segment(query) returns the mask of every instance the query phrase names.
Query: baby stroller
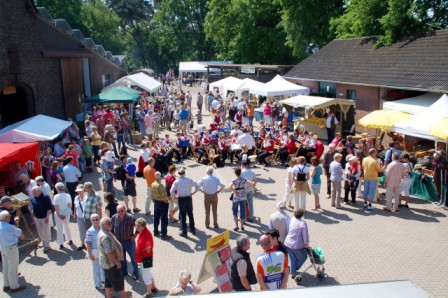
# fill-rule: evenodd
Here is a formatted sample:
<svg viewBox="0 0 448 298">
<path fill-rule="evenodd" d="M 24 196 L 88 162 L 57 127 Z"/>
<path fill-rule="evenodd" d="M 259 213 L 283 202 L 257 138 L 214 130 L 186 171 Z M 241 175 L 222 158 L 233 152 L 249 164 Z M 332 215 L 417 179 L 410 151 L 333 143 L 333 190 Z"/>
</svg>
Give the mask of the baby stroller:
<svg viewBox="0 0 448 298">
<path fill-rule="evenodd" d="M 297 284 L 300 284 L 303 275 L 306 271 L 312 267 L 316 270 L 316 276 L 319 280 L 325 277 L 325 269 L 324 265 L 326 260 L 325 257 L 325 253 L 323 249 L 319 247 L 314 248 L 308 251 L 308 255 L 311 263 L 303 272 L 298 274 L 294 278 Z"/>
</svg>

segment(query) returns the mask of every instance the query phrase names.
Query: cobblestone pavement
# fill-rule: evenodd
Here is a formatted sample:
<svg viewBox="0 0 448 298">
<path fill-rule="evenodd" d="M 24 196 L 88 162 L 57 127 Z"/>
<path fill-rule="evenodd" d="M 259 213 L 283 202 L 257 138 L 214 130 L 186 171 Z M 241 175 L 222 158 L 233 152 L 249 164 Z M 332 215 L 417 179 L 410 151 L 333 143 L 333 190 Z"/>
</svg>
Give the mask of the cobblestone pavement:
<svg viewBox="0 0 448 298">
<path fill-rule="evenodd" d="M 369 212 L 362 208 L 361 203 L 338 210 L 331 208 L 329 200 L 324 198 L 320 200 L 324 211 L 317 212 L 309 211 L 306 215 L 310 231 L 311 245 L 324 247 L 327 255 L 326 272 L 327 276 L 322 280 L 316 279 L 315 272 L 311 269 L 304 276 L 302 286 L 307 287 L 399 280 L 410 280 L 434 297 L 448 297 L 448 290 L 446 279 L 448 272 L 448 260 L 446 256 L 448 249 L 448 238 L 446 232 L 448 225 L 447 212 L 421 200 L 411 199 L 410 209 L 402 210 L 397 214 L 383 212 L 380 207 Z M 27 289 L 13 296 L 20 297 L 103 297 L 103 292 L 97 291 L 93 285 L 90 261 L 85 259 L 83 252 L 77 251 L 75 245 L 63 251 L 57 249 L 56 243 L 52 242 L 53 250 L 46 255 L 40 247 L 35 254 L 30 248 L 21 251 L 21 262 L 19 267 L 21 284 L 27 284 Z M 233 223 L 228 191 L 219 195 L 219 230 L 206 230 L 204 220 L 203 194 L 199 193 L 194 196 L 194 212 L 197 225 L 197 236 L 191 236 L 187 239 L 180 237 L 178 226 L 170 224 L 168 232 L 174 239 L 167 242 L 155 239 L 155 265 L 153 271 L 157 286 L 161 291 L 157 296 L 167 295 L 167 290 L 175 284 L 179 270 L 188 268 L 196 279 L 205 254 L 205 245 L 206 239 L 227 229 L 232 229 Z M 255 213 L 258 219 L 253 223 L 248 223 L 245 233 L 252 238 L 251 254 L 253 261 L 261 251 L 258 241 L 260 233 L 267 230 L 268 217 L 276 208 L 276 202 L 283 199 L 285 191 L 284 184 L 286 172 L 285 168 L 277 167 L 259 167 L 254 170 L 258 177 L 260 192 L 255 195 Z M 126 292 L 134 297 L 141 297 L 145 292 L 144 284 L 140 281 L 135 282 L 129 275 L 126 279 Z M 204 176 L 206 167 L 186 160 L 187 176 L 197 180 Z M 216 169 L 215 173 L 228 185 L 233 176 L 231 167 Z M 145 181 L 138 179 L 138 205 L 143 210 L 145 197 Z M 210 279 L 202 284 L 203 292 L 216 291 L 216 284 Z M 98 190 L 99 174 L 87 174 L 83 180 L 94 181 Z M 76 222 L 72 221 L 71 228 L 75 244 L 79 244 Z M 137 217 L 143 216 L 149 221 L 151 230 L 153 217 L 136 213 Z M 138 154 L 137 149 L 129 150 L 130 155 L 137 160 Z M 231 231 L 232 246 L 237 236 L 241 234 Z M 310 209 L 313 203 L 310 196 L 306 207 Z M 287 287 L 298 287 L 291 280 Z M 209 121 L 208 113 L 205 112 L 204 122 Z M 122 201 L 122 193 L 119 189 L 118 196 Z M 198 93 L 194 88 L 192 95 Z M 7 297 L 4 292 L 0 296 Z"/>
</svg>

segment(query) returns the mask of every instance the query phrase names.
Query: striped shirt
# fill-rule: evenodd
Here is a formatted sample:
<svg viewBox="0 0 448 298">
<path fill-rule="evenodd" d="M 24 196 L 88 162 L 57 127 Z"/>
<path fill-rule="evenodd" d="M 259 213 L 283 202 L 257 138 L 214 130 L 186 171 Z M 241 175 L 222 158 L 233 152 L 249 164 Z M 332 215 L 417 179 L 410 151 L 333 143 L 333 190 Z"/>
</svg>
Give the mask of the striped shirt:
<svg viewBox="0 0 448 298">
<path fill-rule="evenodd" d="M 113 232 L 118 240 L 121 241 L 126 241 L 131 239 L 134 234 L 135 220 L 134 216 L 128 213 L 125 213 L 125 217 L 121 220 L 118 214 L 116 214 L 111 218 L 111 222 L 113 226 Z"/>
<path fill-rule="evenodd" d="M 208 175 L 202 178 L 198 183 L 200 187 L 204 192 L 205 193 L 209 195 L 216 194 L 220 187 L 226 186 L 220 181 L 220 179 L 212 174 L 208 174 Z"/>
<path fill-rule="evenodd" d="M 92 247 L 92 249 L 97 249 L 98 247 L 98 233 L 100 232 L 100 228 L 96 229 L 93 225 L 87 230 L 85 240 L 86 244 L 90 244 Z"/>
<path fill-rule="evenodd" d="M 193 186 L 195 189 L 195 193 L 199 188 L 199 184 L 193 181 L 192 179 L 181 176 L 179 179 L 174 182 L 170 190 L 171 197 L 172 196 L 174 196 L 177 190 L 177 193 L 178 197 L 186 197 L 191 196 Z"/>
</svg>

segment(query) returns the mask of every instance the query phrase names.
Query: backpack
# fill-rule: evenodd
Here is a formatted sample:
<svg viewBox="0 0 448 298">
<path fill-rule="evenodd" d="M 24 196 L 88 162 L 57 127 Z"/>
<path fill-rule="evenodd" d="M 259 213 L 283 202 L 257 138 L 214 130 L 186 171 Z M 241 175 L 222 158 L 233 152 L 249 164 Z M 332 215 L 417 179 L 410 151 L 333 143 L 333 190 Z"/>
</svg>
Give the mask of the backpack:
<svg viewBox="0 0 448 298">
<path fill-rule="evenodd" d="M 305 170 L 306 166 L 303 166 L 301 170 L 298 166 L 299 171 L 296 176 L 296 180 L 299 181 L 306 181 L 306 173 L 304 173 L 304 168 Z"/>
<path fill-rule="evenodd" d="M 124 169 L 124 165 L 119 165 L 121 166 L 116 166 L 114 170 L 115 174 L 114 173 L 115 179 L 122 181 L 126 179 L 126 170 Z"/>
</svg>

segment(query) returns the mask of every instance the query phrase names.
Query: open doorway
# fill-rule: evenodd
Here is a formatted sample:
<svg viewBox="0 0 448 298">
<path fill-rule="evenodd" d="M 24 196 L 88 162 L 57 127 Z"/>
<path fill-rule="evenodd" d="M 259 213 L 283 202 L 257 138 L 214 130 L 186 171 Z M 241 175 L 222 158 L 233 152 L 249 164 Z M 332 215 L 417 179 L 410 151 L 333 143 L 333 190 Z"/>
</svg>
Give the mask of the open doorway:
<svg viewBox="0 0 448 298">
<path fill-rule="evenodd" d="M 15 92 L 10 89 L 7 93 L 3 91 L 0 92 L 0 128 L 2 128 L 17 122 L 25 119 L 29 117 L 29 108 L 27 103 L 31 101 L 28 97 L 32 96 L 30 90 L 26 90 L 26 88 L 19 86 L 15 86 Z"/>
</svg>

